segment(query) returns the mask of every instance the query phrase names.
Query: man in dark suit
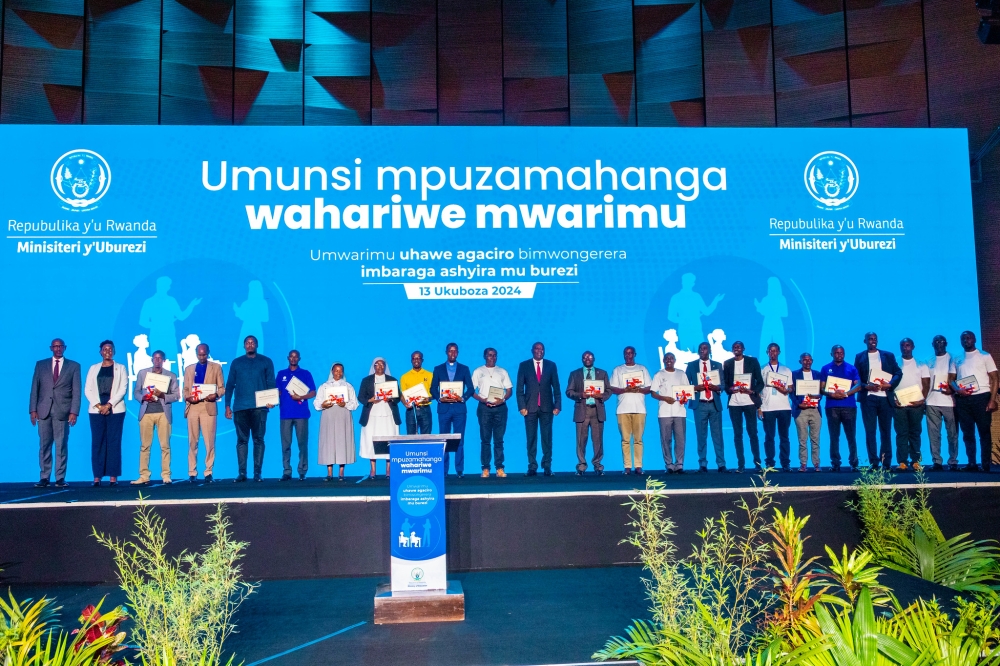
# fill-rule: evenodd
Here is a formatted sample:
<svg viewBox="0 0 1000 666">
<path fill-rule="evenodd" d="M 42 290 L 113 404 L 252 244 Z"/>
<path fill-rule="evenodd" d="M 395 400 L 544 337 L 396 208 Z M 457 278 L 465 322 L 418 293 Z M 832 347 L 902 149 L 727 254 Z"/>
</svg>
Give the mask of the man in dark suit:
<svg viewBox="0 0 1000 666">
<path fill-rule="evenodd" d="M 575 402 L 573 420 L 576 425 L 576 440 L 578 463 L 576 467 L 578 475 L 582 475 L 587 468 L 586 453 L 588 429 L 593 443 L 593 466 L 597 475 L 603 475 L 603 431 L 606 418 L 605 402 L 611 395 L 607 371 L 594 367 L 595 354 L 586 350 L 582 356 L 583 367 L 572 371 L 569 376 L 566 392 L 567 397 Z M 588 395 L 585 391 L 585 381 L 603 381 L 603 389 L 598 395 Z"/>
<path fill-rule="evenodd" d="M 63 358 L 66 346 L 62 339 L 56 338 L 51 343 L 52 356 L 37 362 L 33 373 L 29 402 L 29 411 L 31 423 L 38 426 L 39 446 L 40 479 L 36 487 L 48 487 L 52 468 L 52 449 L 55 445 L 56 487 L 66 487 L 65 477 L 67 466 L 69 428 L 75 425 L 81 404 L 81 388 L 80 365 L 76 362 Z"/>
<path fill-rule="evenodd" d="M 878 338 L 876 332 L 867 332 L 864 338 L 866 350 L 857 354 L 854 363 L 861 379 L 860 402 L 870 465 L 877 470 L 880 463 L 888 470 L 892 467 L 892 420 L 895 409 L 894 390 L 902 378 L 902 370 L 898 364 L 893 353 L 878 349 Z M 889 382 L 879 382 L 874 379 L 873 372 L 880 372 L 892 376 Z M 876 431 L 879 435 L 880 445 L 876 445 Z"/>
<path fill-rule="evenodd" d="M 536 342 L 532 347 L 532 358 L 520 364 L 515 385 L 515 393 L 520 413 L 525 419 L 527 446 L 528 467 L 527 476 L 537 475 L 537 436 L 540 428 L 542 444 L 542 465 L 545 476 L 551 476 L 552 448 L 552 420 L 561 410 L 561 395 L 556 364 L 544 359 L 545 348 L 541 342 Z"/>
<path fill-rule="evenodd" d="M 686 367 L 686 374 L 695 391 L 694 410 L 699 462 L 699 472 L 707 472 L 707 441 L 710 428 L 718 471 L 723 473 L 728 472 L 725 464 L 721 414 L 722 413 L 721 386 L 707 382 L 705 375 L 712 370 L 722 373 L 722 364 L 710 359 L 710 345 L 703 341 L 698 348 L 699 358 L 688 363 Z"/>
<path fill-rule="evenodd" d="M 762 472 L 757 423 L 757 411 L 761 406 L 760 391 L 765 387 L 759 362 L 755 357 L 744 356 L 745 346 L 741 341 L 735 341 L 732 345 L 731 349 L 734 356 L 723 363 L 723 384 L 725 391 L 729 396 L 728 408 L 734 434 L 734 440 L 738 466 L 737 471 L 741 473 L 745 470 L 745 460 L 743 442 L 744 421 L 756 472 Z M 751 378 L 748 385 L 736 386 L 734 377 L 740 374 L 749 374 Z"/>
<path fill-rule="evenodd" d="M 455 474 L 461 479 L 464 475 L 464 434 L 467 418 L 467 400 L 475 394 L 475 388 L 472 381 L 472 375 L 467 365 L 457 363 L 459 349 L 457 343 L 451 342 L 446 345 L 447 362 L 437 366 L 433 370 L 430 394 L 432 398 L 438 401 L 438 421 L 440 433 L 454 433 L 462 435 L 455 457 Z M 461 397 L 442 397 L 440 391 L 440 382 L 463 382 L 463 391 Z M 445 452 L 445 474 L 447 474 L 450 466 L 450 453 Z"/>
</svg>

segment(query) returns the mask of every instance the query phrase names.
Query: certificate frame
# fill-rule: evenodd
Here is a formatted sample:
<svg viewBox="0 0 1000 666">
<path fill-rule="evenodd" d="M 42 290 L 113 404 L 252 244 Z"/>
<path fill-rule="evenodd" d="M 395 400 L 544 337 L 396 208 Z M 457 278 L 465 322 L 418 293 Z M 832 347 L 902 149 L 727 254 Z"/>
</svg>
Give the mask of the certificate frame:
<svg viewBox="0 0 1000 666">
<path fill-rule="evenodd" d="M 752 373 L 740 373 L 738 374 L 734 374 L 732 388 L 737 389 L 744 388 L 749 390 L 752 384 Z"/>
<path fill-rule="evenodd" d="M 506 389 L 502 387 L 490 386 L 487 392 L 486 398 L 488 402 L 502 402 L 506 394 Z"/>
<path fill-rule="evenodd" d="M 265 407 L 269 404 L 273 406 L 278 405 L 280 400 L 279 390 L 276 388 L 257 391 L 255 391 L 255 404 L 257 408 L 261 408 Z"/>
<path fill-rule="evenodd" d="M 904 406 L 908 406 L 915 402 L 917 402 L 925 400 L 925 396 L 923 395 L 922 388 L 918 383 L 895 391 L 895 396 L 900 405 Z"/>
<path fill-rule="evenodd" d="M 443 381 L 439 383 L 439 394 L 441 398 L 449 398 L 462 399 L 464 394 L 464 383 L 459 381 Z"/>
<path fill-rule="evenodd" d="M 374 390 L 377 398 L 382 401 L 399 398 L 399 392 L 398 383 L 395 379 L 391 381 L 379 382 L 374 383 Z"/>
<path fill-rule="evenodd" d="M 807 380 L 801 379 L 795 381 L 795 395 L 799 396 L 814 395 L 816 396 L 821 395 L 820 386 L 820 380 Z"/>
<path fill-rule="evenodd" d="M 149 370 L 144 377 L 143 388 L 147 388 L 151 386 L 163 393 L 168 393 L 171 381 L 169 376 L 164 373 L 155 373 Z"/>
<path fill-rule="evenodd" d="M 604 392 L 605 388 L 603 380 L 584 380 L 584 395 L 589 398 L 593 398 L 600 397 Z"/>
</svg>

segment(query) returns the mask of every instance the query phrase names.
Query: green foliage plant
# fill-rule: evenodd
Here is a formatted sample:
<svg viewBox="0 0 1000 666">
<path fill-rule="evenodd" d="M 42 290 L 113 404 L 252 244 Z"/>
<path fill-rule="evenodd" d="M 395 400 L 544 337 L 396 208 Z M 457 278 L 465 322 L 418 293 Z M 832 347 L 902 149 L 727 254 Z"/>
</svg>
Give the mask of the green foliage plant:
<svg viewBox="0 0 1000 666">
<path fill-rule="evenodd" d="M 843 591 L 846 601 L 835 597 L 825 597 L 824 600 L 854 607 L 861 589 L 866 587 L 871 591 L 874 605 L 885 606 L 889 601 L 889 589 L 879 583 L 879 574 L 883 568 L 873 564 L 873 554 L 856 548 L 849 553 L 845 544 L 840 557 L 828 546 L 824 548 L 831 562 L 825 569 L 825 576 L 833 582 L 835 587 Z"/>
<path fill-rule="evenodd" d="M 164 521 L 149 504 L 141 500 L 134 517 L 135 530 L 131 541 L 122 540 L 94 531 L 95 539 L 113 553 L 122 589 L 126 594 L 135 622 L 134 640 L 144 661 L 152 664 L 168 653 L 175 664 L 182 666 L 219 662 L 224 642 L 236 629 L 233 617 L 238 608 L 257 586 L 241 580 L 241 561 L 247 544 L 234 539 L 222 503 L 207 518 L 211 542 L 200 552 L 182 552 L 178 557 L 169 557 L 165 552 L 167 541 Z"/>
<path fill-rule="evenodd" d="M 783 513 L 775 507 L 773 521 L 769 531 L 774 560 L 766 565 L 771 572 L 777 609 L 767 618 L 773 633 L 780 635 L 795 630 L 803 620 L 811 615 L 814 605 L 825 596 L 830 586 L 821 584 L 824 576 L 813 566 L 819 557 L 804 558 L 804 545 L 808 537 L 803 537 L 803 530 L 810 517 L 796 517 L 793 507 Z"/>
<path fill-rule="evenodd" d="M 80 618 L 81 627 L 71 632 L 60 629 L 55 622 L 59 609 L 48 599 L 17 601 L 10 592 L 8 600 L 0 599 L 0 663 L 4 666 L 104 666 L 111 663 L 114 654 L 123 648 L 125 634 L 116 630 L 127 616 L 121 607 L 102 614 L 99 607 L 88 607 Z"/>
</svg>

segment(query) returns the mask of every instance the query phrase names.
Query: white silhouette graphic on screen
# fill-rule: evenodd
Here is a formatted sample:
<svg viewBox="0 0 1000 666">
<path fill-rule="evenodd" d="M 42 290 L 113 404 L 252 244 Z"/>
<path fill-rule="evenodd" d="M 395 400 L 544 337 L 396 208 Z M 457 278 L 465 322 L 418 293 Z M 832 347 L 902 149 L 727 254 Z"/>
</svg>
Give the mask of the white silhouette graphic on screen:
<svg viewBox="0 0 1000 666">
<path fill-rule="evenodd" d="M 417 536 L 415 531 L 411 531 L 409 539 L 410 547 L 421 547 L 421 538 Z"/>
<path fill-rule="evenodd" d="M 670 298 L 667 315 L 668 320 L 677 325 L 676 331 L 678 340 L 677 347 L 688 350 L 696 349 L 699 344 L 705 340 L 703 332 L 701 318 L 712 314 L 720 301 L 724 298 L 724 294 L 719 294 L 715 296 L 710 305 L 706 306 L 702 296 L 693 290 L 697 276 L 691 273 L 681 275 L 682 289 Z"/>
<path fill-rule="evenodd" d="M 409 538 L 405 536 L 402 530 L 399 534 L 399 541 L 398 545 L 401 547 L 409 547 L 410 543 Z"/>
<path fill-rule="evenodd" d="M 729 359 L 734 357 L 734 354 L 724 348 L 722 344 L 727 338 L 723 330 L 716 328 L 708 336 L 707 340 L 711 348 L 710 357 L 713 360 L 722 363 Z"/>
<path fill-rule="evenodd" d="M 127 352 L 127 366 L 129 382 L 129 396 L 133 395 L 134 385 L 141 370 L 152 367 L 152 362 L 149 350 L 150 345 L 147 334 L 139 333 L 133 339 L 133 343 L 136 347 L 135 352 Z M 184 371 L 187 366 L 197 362 L 196 347 L 201 344 L 199 336 L 193 333 L 187 335 L 179 341 L 181 352 L 176 355 L 176 362 L 178 370 L 174 373 L 178 376 L 179 391 L 183 394 L 184 386 Z M 173 371 L 175 361 L 165 359 L 163 368 L 169 371 Z M 225 366 L 226 362 L 215 360 L 210 353 L 209 361 Z"/>
<path fill-rule="evenodd" d="M 677 345 L 678 337 L 677 333 L 675 329 L 666 329 L 663 334 L 663 338 L 667 342 L 666 346 L 658 346 L 660 369 L 663 369 L 663 356 L 667 353 L 672 353 L 675 357 L 677 366 L 681 367 L 698 358 L 697 353 L 693 352 L 689 349 L 685 350 L 680 350 Z"/>
<path fill-rule="evenodd" d="M 264 294 L 263 287 L 260 281 L 254 280 L 249 282 L 247 299 L 240 305 L 233 303 L 233 309 L 236 316 L 242 323 L 237 344 L 237 356 L 242 356 L 245 352 L 243 343 L 246 337 L 252 335 L 258 340 L 258 350 L 264 350 L 265 346 L 263 330 L 263 324 L 269 321 L 269 309 Z"/>
<path fill-rule="evenodd" d="M 769 277 L 767 283 L 767 295 L 760 301 L 754 299 L 755 308 L 764 318 L 761 331 L 760 344 L 760 358 L 766 358 L 768 345 L 773 342 L 784 348 L 785 336 L 782 318 L 788 317 L 788 308 L 786 299 L 783 295 L 780 280 L 775 277 Z"/>
<path fill-rule="evenodd" d="M 164 351 L 168 358 L 172 358 L 177 352 L 177 337 L 174 325 L 176 321 L 183 321 L 188 318 L 195 307 L 201 302 L 201 298 L 194 298 L 183 311 L 177 302 L 168 292 L 172 284 L 170 277 L 163 276 L 156 279 L 156 293 L 144 301 L 139 316 L 139 327 L 149 329 L 148 342 L 152 349 Z"/>
</svg>

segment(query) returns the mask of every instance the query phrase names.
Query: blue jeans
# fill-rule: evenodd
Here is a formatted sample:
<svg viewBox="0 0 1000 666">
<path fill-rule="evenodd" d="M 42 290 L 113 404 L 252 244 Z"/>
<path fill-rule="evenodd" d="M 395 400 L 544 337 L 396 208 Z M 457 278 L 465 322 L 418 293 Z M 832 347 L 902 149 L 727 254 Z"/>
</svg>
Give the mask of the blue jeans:
<svg viewBox="0 0 1000 666">
<path fill-rule="evenodd" d="M 455 470 L 457 474 L 464 474 L 464 432 L 468 415 L 465 403 L 456 405 L 448 405 L 448 411 L 438 411 L 439 434 L 453 433 L 462 435 L 458 448 L 455 454 Z M 450 453 L 445 452 L 445 474 L 449 473 L 450 463 Z"/>
<path fill-rule="evenodd" d="M 406 409 L 405 414 L 406 432 L 408 435 L 421 434 L 432 434 L 432 416 L 430 406 L 417 406 L 419 407 Z"/>
<path fill-rule="evenodd" d="M 711 432 L 717 467 L 725 467 L 721 412 L 716 407 L 714 402 L 700 402 L 694 411 L 699 463 L 699 467 L 707 467 L 707 442 L 709 428 Z"/>
<path fill-rule="evenodd" d="M 892 421 L 895 409 L 887 396 L 878 397 L 865 394 L 861 401 L 861 409 L 866 438 L 866 446 L 870 464 L 880 463 L 888 467 L 892 465 Z M 878 444 L 875 436 L 878 435 Z"/>
<path fill-rule="evenodd" d="M 767 467 L 774 467 L 775 459 L 775 431 L 777 426 L 779 438 L 779 459 L 781 468 L 787 468 L 790 464 L 790 448 L 789 431 L 791 420 L 791 411 L 787 410 L 763 411 L 763 423 L 765 435 L 764 447 L 765 457 L 765 463 Z"/>
<path fill-rule="evenodd" d="M 500 470 L 504 468 L 504 436 L 506 428 L 508 415 L 508 408 L 506 404 L 495 407 L 488 407 L 481 402 L 477 409 L 477 414 L 480 427 L 481 451 L 481 461 L 482 469 L 489 470 L 491 465 L 491 457 L 496 469 Z M 492 457 L 491 454 L 491 440 L 492 442 Z"/>
</svg>

